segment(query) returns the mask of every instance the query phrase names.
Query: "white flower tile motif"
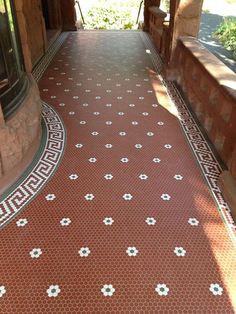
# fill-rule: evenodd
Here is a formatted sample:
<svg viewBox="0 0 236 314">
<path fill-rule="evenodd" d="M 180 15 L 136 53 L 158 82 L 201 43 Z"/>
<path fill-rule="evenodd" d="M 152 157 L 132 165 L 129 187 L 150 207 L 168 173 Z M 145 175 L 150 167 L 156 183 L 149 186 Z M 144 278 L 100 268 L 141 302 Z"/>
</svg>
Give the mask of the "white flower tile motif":
<svg viewBox="0 0 236 314">
<path fill-rule="evenodd" d="M 195 218 L 189 218 L 188 223 L 192 226 L 198 226 L 199 225 L 199 221 Z"/>
<path fill-rule="evenodd" d="M 73 96 L 73 99 L 79 99 L 79 96 Z"/>
<path fill-rule="evenodd" d="M 166 144 L 163 146 L 167 149 L 171 149 L 172 147 L 173 146 L 169 144 Z"/>
<path fill-rule="evenodd" d="M 158 104 L 152 104 L 152 107 L 156 108 L 157 106 L 158 108 Z"/>
<path fill-rule="evenodd" d="M 122 100 L 124 98 L 122 96 L 118 96 L 117 98 L 118 100 Z"/>
<path fill-rule="evenodd" d="M 113 122 L 111 121 L 106 121 L 106 123 L 105 121 L 106 125 L 112 125 Z"/>
<path fill-rule="evenodd" d="M 129 161 L 129 159 L 125 157 L 123 157 L 122 159 L 121 157 L 121 162 L 124 163 L 128 163 Z"/>
<path fill-rule="evenodd" d="M 114 146 L 111 144 L 105 144 L 105 147 L 109 149 L 110 149 Z"/>
<path fill-rule="evenodd" d="M 69 114 L 70 115 L 75 115 L 75 112 L 74 111 L 70 111 Z"/>
<path fill-rule="evenodd" d="M 83 146 L 83 144 L 79 143 L 78 143 L 74 146 L 77 148 L 82 148 Z"/>
<path fill-rule="evenodd" d="M 74 180 L 78 179 L 78 175 L 76 174 L 71 174 L 69 177 L 70 180 Z"/>
<path fill-rule="evenodd" d="M 161 161 L 159 158 L 155 157 L 154 159 L 153 157 L 153 162 L 156 163 L 160 163 Z"/>
<path fill-rule="evenodd" d="M 183 176 L 178 174 L 179 175 L 175 175 L 174 178 L 174 179 L 178 181 L 183 180 Z"/>
<path fill-rule="evenodd" d="M 26 218 L 23 218 L 19 219 L 17 222 L 16 220 L 16 225 L 19 227 L 24 227 L 27 223 L 28 225 L 28 222 Z"/>
<path fill-rule="evenodd" d="M 84 121 L 80 121 L 81 126 L 82 125 L 84 125 L 88 122 Z"/>
<path fill-rule="evenodd" d="M 58 286 L 60 285 L 50 285 L 48 289 L 47 290 L 48 297 L 57 297 L 61 291 L 60 287 Z"/>
<path fill-rule="evenodd" d="M 126 251 L 126 252 L 128 256 L 133 257 L 137 256 L 138 252 L 138 251 L 136 247 L 128 247 Z"/>
<path fill-rule="evenodd" d="M 100 115 L 100 112 L 93 112 L 93 115 L 97 115 L 96 116 Z"/>
<path fill-rule="evenodd" d="M 154 134 L 153 132 L 147 132 L 147 136 L 151 137 L 155 135 Z"/>
<path fill-rule="evenodd" d="M 135 148 L 140 149 L 144 146 L 141 144 L 135 144 Z"/>
<path fill-rule="evenodd" d="M 59 103 L 60 108 L 61 107 L 64 107 L 65 105 L 65 103 Z"/>
<path fill-rule="evenodd" d="M 47 196 L 45 197 L 47 201 L 52 201 L 56 198 L 55 194 L 47 194 L 49 195 L 45 195 Z"/>
<path fill-rule="evenodd" d="M 71 223 L 71 219 L 69 218 L 63 218 L 63 220 L 62 218 L 60 222 L 61 226 L 69 226 Z"/>
<path fill-rule="evenodd" d="M 103 221 L 104 224 L 107 225 L 111 225 L 115 222 L 114 221 L 111 217 L 106 217 Z"/>
<path fill-rule="evenodd" d="M 139 177 L 141 180 L 147 180 L 148 178 L 149 177 L 145 174 L 140 174 Z"/>
<path fill-rule="evenodd" d="M 121 116 L 125 115 L 125 113 L 123 112 L 118 112 L 118 115 Z"/>
<path fill-rule="evenodd" d="M 32 258 L 39 258 L 42 253 L 42 250 L 39 248 L 35 248 L 31 250 L 29 254 L 31 257 Z"/>
<path fill-rule="evenodd" d="M 119 132 L 119 135 L 122 136 L 126 136 L 126 132 Z"/>
<path fill-rule="evenodd" d="M 106 107 L 112 107 L 112 104 L 106 104 Z"/>
<path fill-rule="evenodd" d="M 160 296 L 167 296 L 169 292 L 169 289 L 166 284 L 160 283 L 156 286 L 155 290 L 158 294 Z"/>
<path fill-rule="evenodd" d="M 91 253 L 90 249 L 87 247 L 81 247 L 79 251 L 78 252 L 81 258 L 82 257 L 88 257 Z"/>
<path fill-rule="evenodd" d="M 144 100 L 144 97 L 140 96 L 142 97 L 139 97 L 139 100 Z"/>
<path fill-rule="evenodd" d="M 104 178 L 107 180 L 112 180 L 113 179 L 113 175 L 111 174 L 108 174 L 104 175 Z"/>
<path fill-rule="evenodd" d="M 182 247 L 175 247 L 174 252 L 176 255 L 176 256 L 180 257 L 184 257 L 186 254 L 186 250 Z"/>
<path fill-rule="evenodd" d="M 89 105 L 88 103 L 85 103 L 81 106 L 86 107 L 90 106 Z"/>
<path fill-rule="evenodd" d="M 152 217 L 148 217 L 145 221 L 148 225 L 155 225 L 156 223 L 156 219 Z"/>
<path fill-rule="evenodd" d="M 172 197 L 168 194 L 162 194 L 161 196 L 162 200 L 167 201 L 169 201 L 171 198 Z"/>
<path fill-rule="evenodd" d="M 4 296 L 3 295 L 6 293 L 6 289 L 5 286 L 1 285 L 0 288 L 0 298 Z"/>
<path fill-rule="evenodd" d="M 132 125 L 137 125 L 140 124 L 136 121 L 132 121 Z"/>
<path fill-rule="evenodd" d="M 142 115 L 144 116 L 148 116 L 150 114 L 147 112 L 143 112 Z"/>
<path fill-rule="evenodd" d="M 223 288 L 217 283 L 212 283 L 209 288 L 210 292 L 215 296 L 222 295 L 223 291 Z"/>
<path fill-rule="evenodd" d="M 109 90 L 106 90 L 107 93 L 111 93 L 113 91 Z"/>
<path fill-rule="evenodd" d="M 94 136 L 96 136 L 100 134 L 98 133 L 100 132 L 94 131 L 90 134 Z"/>
<path fill-rule="evenodd" d="M 92 158 L 89 158 L 89 162 L 92 163 L 98 162 L 96 161 L 98 160 L 94 157 L 90 157 Z"/>
<path fill-rule="evenodd" d="M 132 200 L 133 196 L 129 193 L 127 193 L 123 195 L 123 199 L 127 201 Z"/>
<path fill-rule="evenodd" d="M 164 124 L 164 122 L 160 121 L 157 123 L 159 126 L 163 126 Z"/>
<path fill-rule="evenodd" d="M 108 296 L 110 297 L 115 293 L 115 289 L 112 284 L 105 284 L 102 288 L 101 290 L 102 294 L 106 297 Z"/>
<path fill-rule="evenodd" d="M 88 195 L 87 193 L 84 197 L 87 201 L 91 201 L 96 197 L 92 194 L 90 192 Z"/>
<path fill-rule="evenodd" d="M 129 104 L 129 107 L 135 107 L 135 104 Z"/>
</svg>

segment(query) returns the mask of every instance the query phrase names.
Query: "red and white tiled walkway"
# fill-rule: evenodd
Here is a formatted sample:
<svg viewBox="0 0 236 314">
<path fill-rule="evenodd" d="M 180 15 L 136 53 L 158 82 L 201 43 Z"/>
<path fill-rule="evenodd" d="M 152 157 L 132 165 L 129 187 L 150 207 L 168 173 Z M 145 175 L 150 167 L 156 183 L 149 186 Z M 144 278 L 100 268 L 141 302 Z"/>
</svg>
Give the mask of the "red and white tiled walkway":
<svg viewBox="0 0 236 314">
<path fill-rule="evenodd" d="M 51 179 L 29 204 L 1 230 L 0 253 L 0 313 L 194 313 L 236 313 L 236 250 L 234 244 L 234 234 L 226 224 L 195 158 L 188 141 L 181 128 L 177 112 L 170 103 L 151 59 L 152 52 L 145 45 L 144 34 L 139 32 L 114 32 L 83 31 L 76 33 L 70 33 L 45 72 L 39 83 L 42 99 L 58 112 L 66 128 L 66 138 L 64 155 L 60 164 Z M 205 169 L 214 172 L 218 167 L 209 161 Z M 58 136 L 60 129 L 56 122 L 54 128 Z M 201 139 L 202 148 L 207 144 Z M 58 145 L 52 141 L 50 147 Z M 47 119 L 53 121 L 53 114 Z"/>
</svg>

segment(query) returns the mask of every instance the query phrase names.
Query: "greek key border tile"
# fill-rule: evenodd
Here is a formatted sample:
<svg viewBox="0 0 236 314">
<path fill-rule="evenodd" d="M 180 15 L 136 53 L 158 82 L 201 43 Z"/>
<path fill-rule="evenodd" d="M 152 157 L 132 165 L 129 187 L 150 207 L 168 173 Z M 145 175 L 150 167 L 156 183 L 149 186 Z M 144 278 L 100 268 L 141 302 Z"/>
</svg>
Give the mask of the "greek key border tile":
<svg viewBox="0 0 236 314">
<path fill-rule="evenodd" d="M 55 110 L 43 101 L 42 106 L 42 118 L 46 127 L 45 135 L 46 137 L 46 141 L 43 149 L 36 158 L 38 159 L 32 170 L 27 169 L 26 172 L 29 171 L 29 174 L 19 180 L 19 184 L 10 192 L 0 200 L 0 228 L 4 227 L 16 215 L 22 210 L 25 205 L 29 203 L 46 184 L 58 167 L 63 155 L 66 141 L 66 130 L 60 117 Z M 35 68 L 32 73 L 36 81 L 39 81 L 50 62 L 65 40 L 68 34 L 66 33 L 62 33 L 53 45 L 49 48 L 47 52 Z"/>
<path fill-rule="evenodd" d="M 160 74 L 163 66 L 163 62 L 156 50 L 149 36 L 144 33 L 140 33 L 140 35 L 146 48 L 150 50 L 151 52 L 150 56 L 155 69 L 157 73 L 157 76 L 165 87 L 170 100 L 177 109 L 179 121 L 188 142 L 196 159 L 216 203 L 221 216 L 234 243 L 236 244 L 236 225 L 232 218 L 230 209 L 226 201 L 225 201 L 221 191 L 217 184 L 217 181 L 222 171 L 221 165 L 220 165 L 213 152 L 208 144 L 206 139 L 197 124 L 187 105 L 180 94 L 174 83 L 170 81 L 168 81 Z"/>
</svg>

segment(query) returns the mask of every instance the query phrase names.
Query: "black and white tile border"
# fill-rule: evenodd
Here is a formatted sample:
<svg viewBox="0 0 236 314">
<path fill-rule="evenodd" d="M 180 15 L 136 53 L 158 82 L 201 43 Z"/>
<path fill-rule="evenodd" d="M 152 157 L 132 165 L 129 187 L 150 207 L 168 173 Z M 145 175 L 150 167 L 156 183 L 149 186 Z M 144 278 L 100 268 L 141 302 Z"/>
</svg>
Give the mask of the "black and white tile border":
<svg viewBox="0 0 236 314">
<path fill-rule="evenodd" d="M 63 155 L 64 147 L 65 147 L 66 133 L 63 123 L 59 115 L 48 104 L 44 103 L 42 105 L 42 117 L 46 126 L 46 143 L 43 150 L 38 158 L 37 163 L 30 173 L 26 177 L 14 190 L 0 201 L 0 228 L 4 227 L 16 214 L 20 212 L 23 207 L 31 201 L 51 177 L 57 168 Z M 49 49 L 45 55 L 40 61 L 32 73 L 36 81 L 40 79 L 53 57 L 59 49 L 67 36 L 66 32 L 62 34 L 58 39 Z"/>
<path fill-rule="evenodd" d="M 228 205 L 224 199 L 221 191 L 217 184 L 217 181 L 222 171 L 222 169 L 220 165 L 198 126 L 185 102 L 173 82 L 165 80 L 160 74 L 162 67 L 162 60 L 154 47 L 149 36 L 144 33 L 139 33 L 144 43 L 145 47 L 151 51 L 150 57 L 151 57 L 153 64 L 160 80 L 165 87 L 168 95 L 170 99 L 177 109 L 180 124 L 183 130 L 189 144 L 190 145 L 198 163 L 207 182 L 210 190 L 218 206 L 219 211 L 223 220 L 226 225 L 232 239 L 236 242 L 236 225 L 233 220 Z"/>
<path fill-rule="evenodd" d="M 61 46 L 67 37 L 68 35 L 68 33 L 61 33 L 61 34 L 58 38 L 49 48 L 46 53 L 40 60 L 34 69 L 33 68 L 32 74 L 37 83 L 42 76 L 44 72 Z"/>
</svg>

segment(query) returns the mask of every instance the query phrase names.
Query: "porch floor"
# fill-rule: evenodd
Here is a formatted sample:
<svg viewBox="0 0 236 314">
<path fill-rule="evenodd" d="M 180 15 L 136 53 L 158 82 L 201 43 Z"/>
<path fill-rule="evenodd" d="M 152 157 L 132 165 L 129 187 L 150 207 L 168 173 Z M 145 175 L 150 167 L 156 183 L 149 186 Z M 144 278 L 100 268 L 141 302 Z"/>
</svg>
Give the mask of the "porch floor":
<svg viewBox="0 0 236 314">
<path fill-rule="evenodd" d="M 146 34 L 134 31 L 82 31 L 75 33 L 70 33 L 44 73 L 39 83 L 42 99 L 56 110 L 62 118 L 67 134 L 64 155 L 60 164 L 51 179 L 29 204 L 1 230 L 0 254 L 0 313 L 236 313 L 236 251 L 230 223 L 223 220 L 222 215 L 198 163 L 189 138 L 183 132 L 177 110 L 170 101 L 160 78 L 157 73 L 158 60 Z M 203 147 L 208 145 L 199 133 L 198 145 L 202 145 L 201 157 L 207 161 L 205 172 L 219 171 L 219 166 L 214 158 L 210 159 Z M 47 175 L 47 163 L 43 174 Z"/>
</svg>

